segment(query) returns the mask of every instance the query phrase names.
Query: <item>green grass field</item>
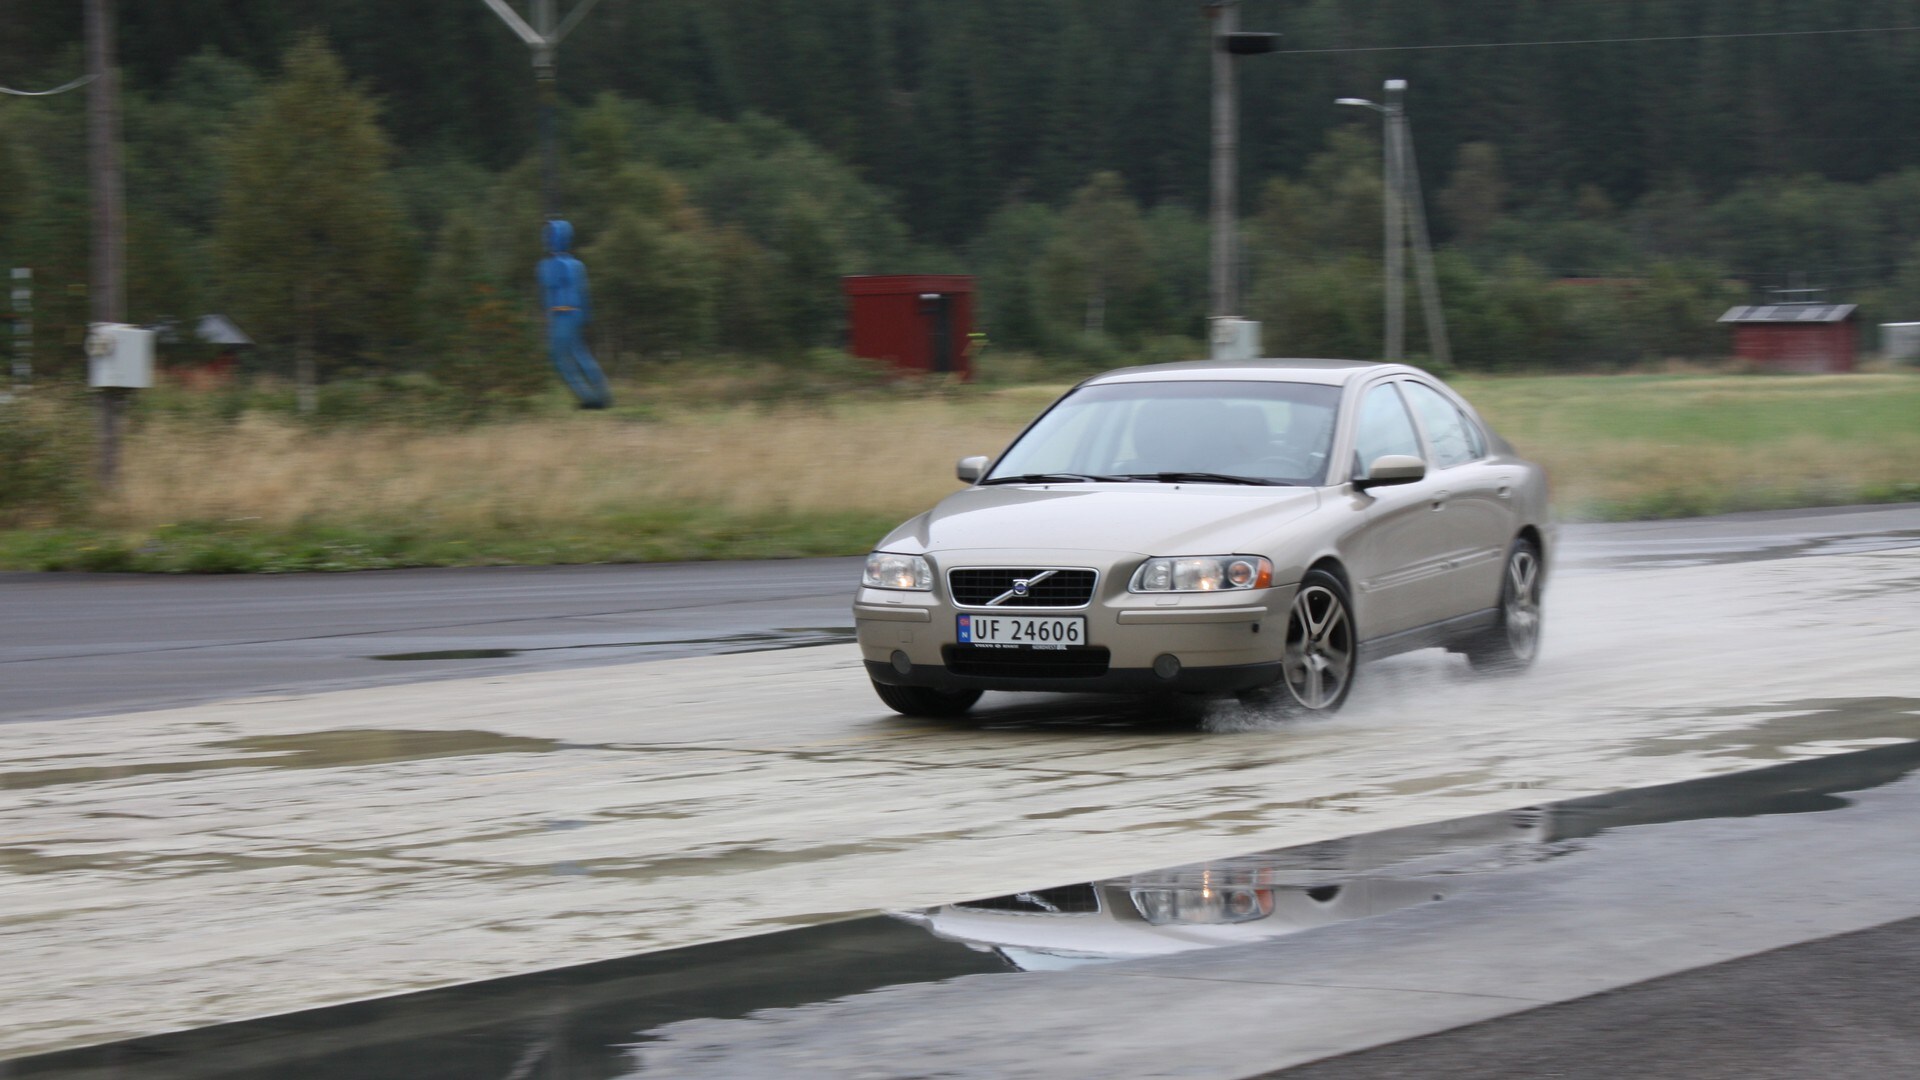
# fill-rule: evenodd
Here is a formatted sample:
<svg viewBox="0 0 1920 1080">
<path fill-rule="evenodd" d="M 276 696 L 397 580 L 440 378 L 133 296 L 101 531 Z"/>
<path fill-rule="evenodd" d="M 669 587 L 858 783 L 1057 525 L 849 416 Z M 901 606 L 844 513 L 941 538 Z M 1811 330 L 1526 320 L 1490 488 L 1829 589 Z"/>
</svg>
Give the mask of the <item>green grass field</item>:
<svg viewBox="0 0 1920 1080">
<path fill-rule="evenodd" d="M 0 531 L 0 568 L 210 572 L 273 572 L 415 566 L 731 559 L 860 553 L 891 526 L 956 488 L 951 465 L 960 455 L 996 452 L 1065 385 L 869 388 L 755 403 L 748 386 L 719 379 L 624 388 L 622 408 L 581 414 L 561 407 L 476 425 L 393 413 L 378 421 L 305 423 L 276 411 L 219 408 L 177 396 L 144 402 L 128 440 L 120 490 L 95 498 L 77 484 L 0 487 L 0 509 L 14 526 Z M 1548 466 L 1562 521 L 1622 520 L 1801 506 L 1920 500 L 1920 372 L 1838 376 L 1649 375 L 1462 378 L 1455 384 L 1520 451 Z M 33 402 L 39 433 L 68 433 L 71 473 L 90 423 L 83 400 Z M 21 442 L 20 460 L 45 459 L 44 446 Z"/>
</svg>

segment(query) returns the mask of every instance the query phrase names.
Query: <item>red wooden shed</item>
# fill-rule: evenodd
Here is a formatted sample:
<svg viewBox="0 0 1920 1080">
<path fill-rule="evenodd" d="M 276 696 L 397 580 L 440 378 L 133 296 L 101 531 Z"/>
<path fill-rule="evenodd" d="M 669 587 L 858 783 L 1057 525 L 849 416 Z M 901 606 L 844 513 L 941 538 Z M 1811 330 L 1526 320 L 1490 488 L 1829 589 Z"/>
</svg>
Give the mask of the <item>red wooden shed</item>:
<svg viewBox="0 0 1920 1080">
<path fill-rule="evenodd" d="M 1793 303 L 1785 304 L 1733 307 L 1717 321 L 1733 326 L 1735 357 L 1767 370 L 1794 372 L 1853 372 L 1857 348 L 1856 304 Z"/>
<path fill-rule="evenodd" d="M 874 275 L 846 277 L 842 280 L 850 311 L 850 349 L 855 356 L 882 361 L 902 371 L 926 373 L 957 373 L 963 380 L 972 377 L 970 348 L 974 309 L 974 277 L 963 275 Z"/>
</svg>

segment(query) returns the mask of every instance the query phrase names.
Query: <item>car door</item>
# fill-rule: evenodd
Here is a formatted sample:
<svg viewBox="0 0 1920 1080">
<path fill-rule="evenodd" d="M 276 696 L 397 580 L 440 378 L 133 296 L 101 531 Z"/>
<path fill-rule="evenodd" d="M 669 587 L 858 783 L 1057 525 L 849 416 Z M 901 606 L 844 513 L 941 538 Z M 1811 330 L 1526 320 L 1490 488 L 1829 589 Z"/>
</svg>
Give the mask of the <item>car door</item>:
<svg viewBox="0 0 1920 1080">
<path fill-rule="evenodd" d="M 1447 551 L 1447 594 L 1440 618 L 1459 616 L 1493 607 L 1498 603 L 1505 552 L 1517 531 L 1512 499 L 1516 470 L 1489 461 L 1485 436 L 1467 415 L 1440 390 L 1415 379 L 1404 380 L 1400 385 L 1422 431 L 1431 471 L 1441 481 L 1439 522 Z"/>
<path fill-rule="evenodd" d="M 1439 478 L 1432 474 L 1413 483 L 1350 491 L 1350 523 L 1343 547 L 1352 582 L 1356 622 L 1363 640 L 1376 639 L 1439 620 L 1448 609 L 1448 543 L 1439 523 L 1444 504 Z M 1396 384 L 1384 380 L 1364 389 L 1353 414 L 1349 468 L 1351 478 L 1362 478 L 1373 461 L 1389 453 L 1424 457 L 1417 428 Z"/>
</svg>

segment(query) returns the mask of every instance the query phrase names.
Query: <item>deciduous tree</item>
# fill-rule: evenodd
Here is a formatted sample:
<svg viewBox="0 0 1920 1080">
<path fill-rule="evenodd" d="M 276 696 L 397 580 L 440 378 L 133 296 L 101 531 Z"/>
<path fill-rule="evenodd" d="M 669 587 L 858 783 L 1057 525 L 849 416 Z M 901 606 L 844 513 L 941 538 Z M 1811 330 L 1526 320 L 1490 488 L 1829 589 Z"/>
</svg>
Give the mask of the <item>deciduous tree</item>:
<svg viewBox="0 0 1920 1080">
<path fill-rule="evenodd" d="M 226 144 L 227 175 L 215 237 L 223 291 L 257 339 L 293 350 L 302 411 L 313 411 L 322 353 L 332 360 L 368 357 L 402 340 L 415 288 L 412 236 L 389 171 L 391 148 L 378 123 L 378 105 L 367 92 L 351 84 L 339 60 L 319 37 L 308 36 L 286 54 L 282 76 L 268 88 L 259 107 Z"/>
</svg>

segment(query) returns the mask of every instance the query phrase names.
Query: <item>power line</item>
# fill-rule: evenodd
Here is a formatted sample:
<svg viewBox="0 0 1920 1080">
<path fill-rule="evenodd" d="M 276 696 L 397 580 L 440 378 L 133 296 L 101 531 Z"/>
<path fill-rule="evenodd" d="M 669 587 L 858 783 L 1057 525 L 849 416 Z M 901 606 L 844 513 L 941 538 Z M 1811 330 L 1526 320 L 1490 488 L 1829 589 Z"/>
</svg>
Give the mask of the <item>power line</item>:
<svg viewBox="0 0 1920 1080">
<path fill-rule="evenodd" d="M 1610 44 L 1647 43 L 1844 35 L 1848 34 L 1893 33 L 1920 31 L 1920 25 L 1816 30 L 1760 32 L 1584 39 L 1549 40 L 1422 45 L 1408 45 L 1276 50 L 1276 54 L 1289 55 L 1426 51 Z"/>
<path fill-rule="evenodd" d="M 78 88 L 91 82 L 99 76 L 91 73 L 80 77 L 52 90 L 40 91 L 23 91 L 0 85 L 0 92 L 8 95 L 24 97 L 38 97 L 58 95 Z"/>
</svg>

